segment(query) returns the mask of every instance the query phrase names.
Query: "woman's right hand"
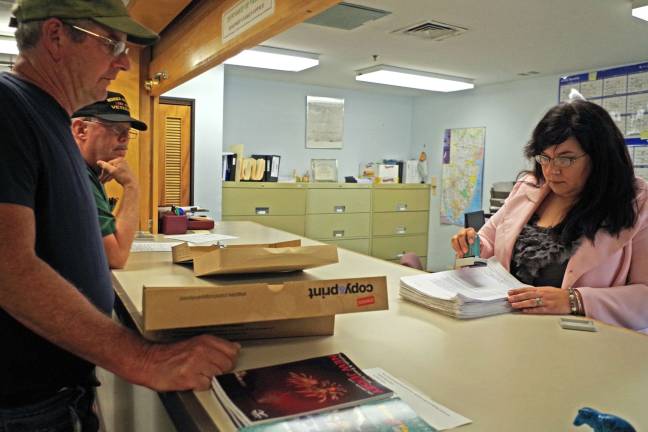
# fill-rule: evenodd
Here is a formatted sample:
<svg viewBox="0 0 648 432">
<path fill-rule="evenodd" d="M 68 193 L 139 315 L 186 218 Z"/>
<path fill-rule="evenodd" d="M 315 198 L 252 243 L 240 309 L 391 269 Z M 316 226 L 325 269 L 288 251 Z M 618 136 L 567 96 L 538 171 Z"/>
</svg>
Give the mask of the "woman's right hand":
<svg viewBox="0 0 648 432">
<path fill-rule="evenodd" d="M 469 245 L 473 244 L 477 235 L 476 231 L 472 228 L 464 228 L 451 238 L 451 245 L 453 249 L 456 253 L 456 258 L 461 258 L 467 253 L 469 249 Z"/>
</svg>

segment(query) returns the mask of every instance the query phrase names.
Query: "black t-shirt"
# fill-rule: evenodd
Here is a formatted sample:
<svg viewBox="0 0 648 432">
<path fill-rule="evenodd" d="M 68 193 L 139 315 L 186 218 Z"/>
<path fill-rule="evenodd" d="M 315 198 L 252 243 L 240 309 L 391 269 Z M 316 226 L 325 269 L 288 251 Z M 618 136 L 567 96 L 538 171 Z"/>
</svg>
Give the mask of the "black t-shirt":
<svg viewBox="0 0 648 432">
<path fill-rule="evenodd" d="M 110 313 L 114 301 L 108 265 L 97 220 L 94 200 L 88 183 L 85 164 L 71 134 L 69 115 L 52 97 L 39 88 L 8 73 L 0 73 L 0 203 L 12 203 L 32 208 L 35 214 L 37 255 L 73 285 L 103 312 Z M 3 348 L 0 357 L 0 406 L 11 405 L 56 391 L 62 387 L 88 383 L 91 378 L 94 366 L 36 335 L 0 308 L 0 338 Z"/>
</svg>

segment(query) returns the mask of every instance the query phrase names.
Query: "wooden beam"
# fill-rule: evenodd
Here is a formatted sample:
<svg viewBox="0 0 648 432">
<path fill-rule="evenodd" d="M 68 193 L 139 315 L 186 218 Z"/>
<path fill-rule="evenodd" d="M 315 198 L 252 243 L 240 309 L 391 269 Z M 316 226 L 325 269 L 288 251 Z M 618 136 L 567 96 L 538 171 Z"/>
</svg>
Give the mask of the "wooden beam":
<svg viewBox="0 0 648 432">
<path fill-rule="evenodd" d="M 175 21 L 163 32 L 161 41 L 153 47 L 153 55 L 150 67 L 150 73 L 167 72 L 168 78 L 153 88 L 152 94 L 158 96 L 221 63 L 230 57 L 245 49 L 253 47 L 295 25 L 302 22 L 336 4 L 340 0 L 275 0 L 275 9 L 274 14 L 248 29 L 236 37 L 223 44 L 221 40 L 222 28 L 222 14 L 241 0 L 203 0 L 190 8 L 185 14 Z"/>
<path fill-rule="evenodd" d="M 140 230 L 147 231 L 156 232 L 157 222 L 157 209 L 153 202 L 154 193 L 153 186 L 154 179 L 153 172 L 153 159 L 154 150 L 152 137 L 154 128 L 153 105 L 155 101 L 144 87 L 144 82 L 148 74 L 151 52 L 151 48 L 142 50 L 140 66 L 139 96 L 140 114 L 140 119 L 146 122 L 148 126 L 147 131 L 140 132 L 139 137 L 139 161 L 140 207 Z"/>
<path fill-rule="evenodd" d="M 153 194 L 157 192 L 157 187 L 153 187 L 154 178 L 152 174 L 154 166 L 152 157 L 154 153 L 152 135 L 154 118 L 152 112 L 155 100 L 144 87 L 144 82 L 148 74 L 151 52 L 150 48 L 131 47 L 129 54 L 131 65 L 130 71 L 120 73 L 117 78 L 110 86 L 110 90 L 122 93 L 126 98 L 129 104 L 132 116 L 145 122 L 148 126 L 148 131 L 139 131 L 137 140 L 130 140 L 127 160 L 131 169 L 138 178 L 140 189 L 139 229 L 146 231 L 157 225 L 157 196 Z M 122 189 L 113 182 L 106 184 L 106 190 L 110 196 L 122 197 Z"/>
<path fill-rule="evenodd" d="M 159 117 L 159 97 L 155 96 L 150 98 L 151 102 L 150 120 L 151 130 L 150 138 L 152 151 L 150 155 L 151 158 L 150 163 L 150 182 L 151 180 L 150 189 L 151 192 L 149 205 L 152 216 L 151 232 L 155 234 L 159 233 L 158 218 L 159 187 L 158 183 L 159 161 L 159 155 L 161 150 L 160 145 L 160 135 L 162 132 L 156 126 L 156 122 Z"/>
<path fill-rule="evenodd" d="M 179 15 L 182 10 L 191 3 L 191 0 L 130 0 L 128 7 L 130 15 L 138 22 L 158 33 L 165 29 L 174 18 Z"/>
<path fill-rule="evenodd" d="M 111 85 L 109 89 L 112 91 L 116 91 L 124 95 L 130 107 L 130 113 L 134 118 L 143 119 L 146 123 L 146 118 L 141 116 L 141 100 L 140 102 L 142 74 L 147 75 L 147 69 L 142 70 L 141 63 L 141 55 L 142 51 L 150 51 L 136 46 L 132 46 L 129 52 L 129 58 L 131 66 L 128 71 L 120 73 L 117 78 Z M 141 190 L 142 199 L 146 199 L 146 194 L 144 191 L 149 175 L 149 167 L 142 167 L 142 156 L 146 157 L 142 150 L 146 150 L 146 138 L 140 131 L 137 138 L 131 138 L 129 141 L 129 150 L 127 154 L 126 159 L 133 173 L 139 181 Z M 122 187 L 118 185 L 116 181 L 109 181 L 105 186 L 107 195 L 111 197 L 115 197 L 121 200 L 123 193 Z M 147 229 L 148 221 L 148 211 L 144 215 L 140 210 L 140 229 Z M 148 56 L 145 61 L 148 66 Z M 122 205 L 119 200 L 117 205 Z"/>
</svg>

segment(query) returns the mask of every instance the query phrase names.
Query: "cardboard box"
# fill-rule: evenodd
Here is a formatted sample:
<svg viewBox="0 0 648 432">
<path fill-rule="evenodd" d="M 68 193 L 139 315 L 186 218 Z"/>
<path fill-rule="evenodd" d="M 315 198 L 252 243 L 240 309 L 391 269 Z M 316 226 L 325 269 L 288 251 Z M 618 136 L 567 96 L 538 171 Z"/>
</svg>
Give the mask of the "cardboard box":
<svg viewBox="0 0 648 432">
<path fill-rule="evenodd" d="M 175 215 L 169 212 L 170 213 L 163 213 L 161 216 L 161 232 L 164 234 L 182 234 L 186 233 L 188 225 L 188 219 L 186 215 Z"/>
<path fill-rule="evenodd" d="M 338 262 L 337 247 L 332 245 L 299 246 L 287 247 L 285 242 L 280 244 L 266 245 L 244 245 L 221 247 L 215 246 L 191 247 L 184 244 L 175 246 L 172 250 L 173 262 L 193 262 L 194 274 L 198 276 L 233 274 L 242 273 L 280 272 L 301 270 L 331 264 Z"/>
<path fill-rule="evenodd" d="M 212 326 L 162 330 L 144 332 L 144 337 L 149 340 L 159 342 L 172 342 L 203 334 L 208 334 L 235 341 L 274 338 L 322 336 L 328 336 L 334 334 L 335 315 L 329 316 L 306 318 L 278 320 Z"/>
<path fill-rule="evenodd" d="M 190 216 L 188 219 L 188 230 L 210 230 L 214 228 L 214 220 L 210 218 L 203 216 Z"/>
<path fill-rule="evenodd" d="M 377 176 L 381 178 L 381 183 L 398 183 L 399 175 L 399 166 L 394 164 L 378 164 Z"/>
<path fill-rule="evenodd" d="M 186 243 L 182 243 L 172 248 L 172 259 L 174 263 L 192 263 L 194 258 L 209 252 L 219 249 L 220 247 L 216 245 L 200 246 L 190 246 Z M 288 241 L 274 243 L 260 244 L 227 245 L 228 248 L 268 248 L 291 247 L 301 247 L 301 240 L 297 239 Z"/>
<path fill-rule="evenodd" d="M 267 283 L 174 287 L 143 286 L 143 311 L 144 331 L 156 330 L 257 322 L 277 320 L 330 316 L 340 313 L 348 313 L 381 310 L 388 309 L 388 299 L 386 277 L 374 277 L 321 280 L 290 281 L 282 283 Z"/>
</svg>

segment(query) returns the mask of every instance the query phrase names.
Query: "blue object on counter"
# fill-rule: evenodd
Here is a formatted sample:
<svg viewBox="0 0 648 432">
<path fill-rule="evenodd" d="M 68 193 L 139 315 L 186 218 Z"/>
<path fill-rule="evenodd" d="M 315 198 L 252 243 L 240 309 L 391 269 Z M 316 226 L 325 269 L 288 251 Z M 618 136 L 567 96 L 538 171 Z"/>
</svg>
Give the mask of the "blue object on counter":
<svg viewBox="0 0 648 432">
<path fill-rule="evenodd" d="M 589 407 L 585 407 L 580 409 L 573 423 L 576 427 L 585 424 L 589 425 L 595 432 L 636 432 L 635 428 L 625 420 L 621 418 L 611 414 L 602 413 L 595 409 Z"/>
</svg>

